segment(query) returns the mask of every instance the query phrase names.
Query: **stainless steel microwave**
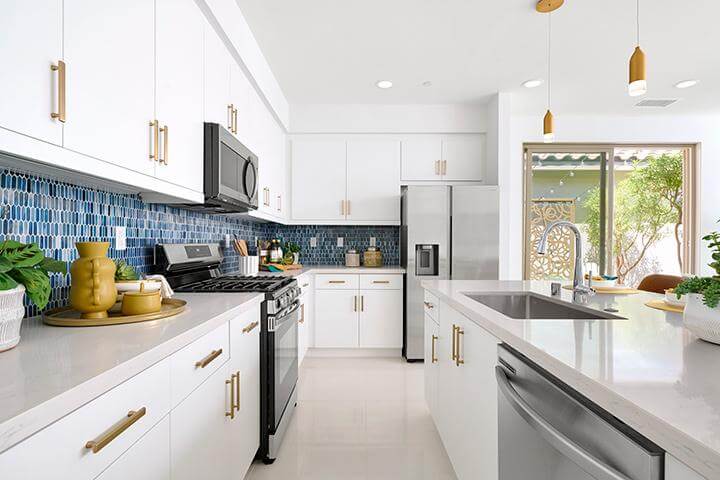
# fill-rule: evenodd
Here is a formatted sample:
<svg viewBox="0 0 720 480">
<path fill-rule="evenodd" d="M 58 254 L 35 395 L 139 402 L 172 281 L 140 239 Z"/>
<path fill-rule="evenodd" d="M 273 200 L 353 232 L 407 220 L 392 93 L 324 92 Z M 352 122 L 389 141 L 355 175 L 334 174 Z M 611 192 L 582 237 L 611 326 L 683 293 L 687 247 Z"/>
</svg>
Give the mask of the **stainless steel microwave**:
<svg viewBox="0 0 720 480">
<path fill-rule="evenodd" d="M 191 209 L 221 214 L 230 213 L 244 213 L 258 208 L 258 157 L 247 148 L 232 134 L 219 124 L 205 122 L 204 127 L 204 189 L 205 203 L 201 205 L 186 205 Z"/>
</svg>

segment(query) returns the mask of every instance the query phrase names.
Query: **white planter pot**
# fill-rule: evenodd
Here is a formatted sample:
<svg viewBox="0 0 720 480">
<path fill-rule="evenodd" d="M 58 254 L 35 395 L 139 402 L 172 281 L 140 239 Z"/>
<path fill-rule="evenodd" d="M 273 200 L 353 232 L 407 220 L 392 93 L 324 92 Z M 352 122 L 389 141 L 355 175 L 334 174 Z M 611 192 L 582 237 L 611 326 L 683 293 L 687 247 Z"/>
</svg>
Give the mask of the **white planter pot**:
<svg viewBox="0 0 720 480">
<path fill-rule="evenodd" d="M 25 286 L 19 285 L 15 288 L 10 290 L 0 291 L 0 352 L 11 349 L 19 343 L 20 337 L 20 330 L 21 324 L 25 311 L 23 303 L 23 299 L 25 294 Z"/>
<path fill-rule="evenodd" d="M 684 311 L 683 320 L 685 327 L 700 338 L 711 343 L 720 344 L 720 306 L 713 308 L 709 308 L 704 304 L 702 295 L 698 294 L 687 294 L 687 304 Z"/>
<path fill-rule="evenodd" d="M 293 264 L 299 264 L 299 252 L 295 252 L 294 254 L 293 252 Z"/>
</svg>

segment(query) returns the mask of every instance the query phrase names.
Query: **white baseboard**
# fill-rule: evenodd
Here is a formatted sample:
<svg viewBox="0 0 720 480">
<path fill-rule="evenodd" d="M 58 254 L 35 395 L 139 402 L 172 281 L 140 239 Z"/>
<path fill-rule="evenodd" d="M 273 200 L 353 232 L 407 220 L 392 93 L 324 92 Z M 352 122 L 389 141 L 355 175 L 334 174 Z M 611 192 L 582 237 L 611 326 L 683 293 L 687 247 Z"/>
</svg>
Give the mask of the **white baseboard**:
<svg viewBox="0 0 720 480">
<path fill-rule="evenodd" d="M 401 348 L 310 348 L 306 354 L 307 357 L 320 358 L 365 358 L 372 357 L 376 358 L 383 357 L 399 358 L 402 354 Z"/>
</svg>

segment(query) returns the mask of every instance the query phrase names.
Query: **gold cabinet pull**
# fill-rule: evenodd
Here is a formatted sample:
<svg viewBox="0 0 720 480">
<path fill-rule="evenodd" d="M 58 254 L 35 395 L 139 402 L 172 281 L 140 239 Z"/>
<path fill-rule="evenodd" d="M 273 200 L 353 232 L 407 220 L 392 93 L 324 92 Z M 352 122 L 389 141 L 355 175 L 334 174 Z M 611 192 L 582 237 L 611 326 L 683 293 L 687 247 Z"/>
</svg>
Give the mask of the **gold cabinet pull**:
<svg viewBox="0 0 720 480">
<path fill-rule="evenodd" d="M 357 296 L 353 296 L 354 301 L 353 304 L 353 311 L 356 312 L 357 312 Z"/>
<path fill-rule="evenodd" d="M 386 280 L 381 281 L 377 280 L 375 280 L 371 283 L 376 284 L 388 284 L 391 282 Z"/>
<path fill-rule="evenodd" d="M 195 365 L 196 368 L 204 368 L 221 355 L 223 351 L 221 347 L 219 350 L 214 350 L 204 358 L 196 362 Z"/>
<path fill-rule="evenodd" d="M 51 112 L 51 118 L 59 120 L 61 122 L 65 123 L 66 119 L 66 66 L 65 61 L 59 60 L 57 65 L 53 64 L 51 66 L 51 71 L 57 71 L 58 75 L 58 112 Z"/>
<path fill-rule="evenodd" d="M 231 131 L 232 133 L 233 129 L 233 122 L 234 110 L 234 106 L 232 103 L 227 105 L 227 129 Z"/>
<path fill-rule="evenodd" d="M 457 343 L 456 336 L 456 328 L 457 328 L 455 324 L 453 324 L 452 327 L 452 340 L 451 359 L 455 362 L 457 357 L 456 350 L 456 341 Z"/>
<path fill-rule="evenodd" d="M 242 330 L 243 333 L 249 333 L 259 325 L 259 322 L 255 321 L 245 326 Z"/>
<path fill-rule="evenodd" d="M 159 137 L 159 124 L 158 120 L 153 120 L 149 122 L 150 131 L 149 142 L 149 158 L 152 160 L 157 161 L 159 152 L 158 153 Z"/>
<path fill-rule="evenodd" d="M 440 160 L 436 160 L 435 163 L 435 173 L 436 175 L 440 175 Z"/>
<path fill-rule="evenodd" d="M 301 286 L 304 288 L 305 288 L 309 286 L 309 283 L 306 283 Z"/>
<path fill-rule="evenodd" d="M 360 311 L 363 312 L 364 312 L 364 295 L 361 295 L 360 298 Z"/>
<path fill-rule="evenodd" d="M 240 411 L 240 377 L 240 371 L 236 371 L 235 375 L 234 373 L 235 379 L 235 402 L 236 402 L 234 407 L 236 411 Z"/>
<path fill-rule="evenodd" d="M 351 202 L 352 201 L 348 200 L 346 202 L 346 215 L 350 216 L 351 214 Z"/>
<path fill-rule="evenodd" d="M 163 141 L 162 158 L 159 158 L 159 163 L 167 165 L 169 157 L 168 154 L 169 132 L 169 128 L 166 124 L 158 130 L 163 134 Z"/>
<path fill-rule="evenodd" d="M 281 212 L 282 208 L 282 204 L 281 195 L 277 195 L 277 211 L 280 212 Z"/>
<path fill-rule="evenodd" d="M 146 407 L 143 407 L 137 410 L 130 410 L 124 418 L 112 426 L 98 437 L 96 439 L 89 441 L 85 444 L 85 448 L 92 450 L 93 453 L 97 453 L 101 450 L 141 418 L 146 414 Z"/>
<path fill-rule="evenodd" d="M 447 173 L 447 160 L 442 160 L 441 163 L 441 173 L 442 175 L 446 175 Z"/>
<path fill-rule="evenodd" d="M 232 132 L 236 135 L 238 131 L 237 126 L 238 111 L 237 108 L 233 108 L 233 116 L 232 114 L 233 119 L 233 123 Z"/>
<path fill-rule="evenodd" d="M 430 309 L 434 309 L 434 305 L 432 303 L 425 301 L 423 302 L 426 308 Z"/>
<path fill-rule="evenodd" d="M 234 419 L 235 413 L 235 402 L 236 404 L 235 396 L 236 392 L 235 385 L 235 374 L 232 374 L 230 379 L 225 381 L 225 386 L 230 385 L 230 407 L 229 412 L 227 411 L 225 412 L 225 416 L 230 418 L 231 420 Z"/>
<path fill-rule="evenodd" d="M 431 363 L 437 363 L 438 361 L 437 357 L 436 356 L 436 343 L 438 339 L 438 336 L 434 335 L 432 335 L 431 340 Z"/>
<path fill-rule="evenodd" d="M 331 280 L 327 282 L 330 284 L 344 284 L 347 282 L 344 280 Z"/>
<path fill-rule="evenodd" d="M 305 321 L 305 304 L 301 304 L 300 308 L 301 310 L 301 317 L 299 321 L 300 324 L 303 324 Z"/>
<path fill-rule="evenodd" d="M 340 211 L 341 209 L 341 215 L 345 216 L 345 200 L 341 200 L 341 205 Z"/>
<path fill-rule="evenodd" d="M 462 330 L 458 325 L 456 332 L 457 339 L 456 342 L 456 366 L 459 366 L 465 363 L 463 358 L 461 358 L 461 342 L 460 337 L 462 334 L 464 339 L 464 330 Z"/>
</svg>

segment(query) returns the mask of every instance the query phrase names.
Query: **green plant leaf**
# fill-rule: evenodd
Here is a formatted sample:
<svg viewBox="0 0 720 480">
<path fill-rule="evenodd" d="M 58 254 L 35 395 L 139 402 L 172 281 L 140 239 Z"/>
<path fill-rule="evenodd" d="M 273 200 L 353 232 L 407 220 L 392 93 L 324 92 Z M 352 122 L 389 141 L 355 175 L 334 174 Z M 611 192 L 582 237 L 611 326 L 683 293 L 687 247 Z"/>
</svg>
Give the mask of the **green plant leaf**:
<svg viewBox="0 0 720 480">
<path fill-rule="evenodd" d="M 18 284 L 11 276 L 6 273 L 0 273 L 0 291 L 9 290 L 15 288 Z"/>
<path fill-rule="evenodd" d="M 40 310 L 44 309 L 49 300 L 51 289 L 50 281 L 47 275 L 42 269 L 30 268 L 16 268 L 8 274 L 16 281 L 23 284 L 30 299 Z"/>
<path fill-rule="evenodd" d="M 0 257 L 0 273 L 4 273 L 9 271 L 13 268 L 13 264 L 8 259 L 4 257 Z"/>
<path fill-rule="evenodd" d="M 47 272 L 62 273 L 67 273 L 67 266 L 65 262 L 53 259 L 54 258 L 45 257 L 39 266 Z"/>
<path fill-rule="evenodd" d="M 17 268 L 31 267 L 39 264 L 45 257 L 44 255 L 37 245 L 33 243 L 34 244 L 27 244 L 14 248 L 7 248 L 2 252 L 2 256 L 8 260 Z"/>
</svg>

